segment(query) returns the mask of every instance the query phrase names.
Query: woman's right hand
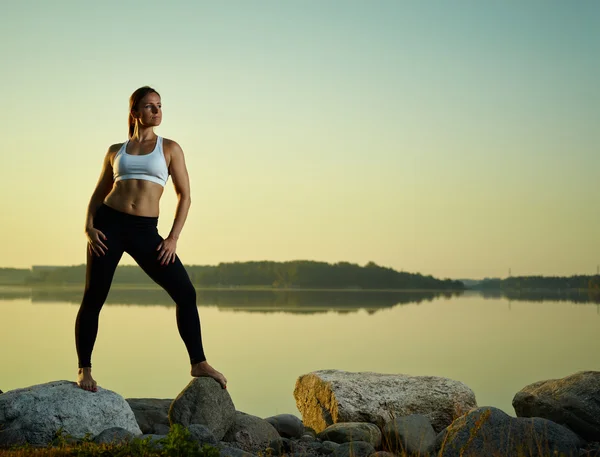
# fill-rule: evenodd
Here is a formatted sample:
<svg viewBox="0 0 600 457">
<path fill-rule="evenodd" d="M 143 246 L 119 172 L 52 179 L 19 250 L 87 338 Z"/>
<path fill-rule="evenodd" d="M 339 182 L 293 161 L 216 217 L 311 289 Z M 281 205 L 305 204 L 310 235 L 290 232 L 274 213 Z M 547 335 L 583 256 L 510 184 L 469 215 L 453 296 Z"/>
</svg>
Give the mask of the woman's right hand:
<svg viewBox="0 0 600 457">
<path fill-rule="evenodd" d="M 107 238 L 100 230 L 93 228 L 86 228 L 86 235 L 88 239 L 89 249 L 90 253 L 99 256 L 105 254 L 105 250 L 108 250 L 107 246 L 101 240 L 107 240 Z"/>
</svg>

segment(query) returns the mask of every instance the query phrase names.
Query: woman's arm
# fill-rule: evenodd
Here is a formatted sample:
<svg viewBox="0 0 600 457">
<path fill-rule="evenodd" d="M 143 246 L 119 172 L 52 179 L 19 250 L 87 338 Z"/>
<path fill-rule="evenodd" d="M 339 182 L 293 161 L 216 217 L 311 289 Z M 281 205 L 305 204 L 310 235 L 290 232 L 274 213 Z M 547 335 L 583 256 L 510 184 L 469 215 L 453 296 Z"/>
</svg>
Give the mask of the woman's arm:
<svg viewBox="0 0 600 457">
<path fill-rule="evenodd" d="M 178 199 L 174 221 L 170 232 L 166 239 L 158 246 L 157 250 L 161 251 L 159 255 L 159 261 L 163 264 L 175 261 L 176 243 L 180 235 L 186 220 L 191 203 L 191 196 L 189 178 L 182 148 L 174 141 L 170 140 L 169 145 L 170 159 L 169 166 L 169 170 L 175 189 Z"/>
<path fill-rule="evenodd" d="M 111 160 L 115 147 L 119 147 L 121 145 L 112 145 L 109 149 L 105 156 L 101 173 L 95 189 L 92 195 L 87 209 L 85 227 L 86 231 L 93 227 L 93 220 L 97 209 L 102 203 L 112 188 L 114 183 L 113 178 L 113 172 Z"/>
</svg>

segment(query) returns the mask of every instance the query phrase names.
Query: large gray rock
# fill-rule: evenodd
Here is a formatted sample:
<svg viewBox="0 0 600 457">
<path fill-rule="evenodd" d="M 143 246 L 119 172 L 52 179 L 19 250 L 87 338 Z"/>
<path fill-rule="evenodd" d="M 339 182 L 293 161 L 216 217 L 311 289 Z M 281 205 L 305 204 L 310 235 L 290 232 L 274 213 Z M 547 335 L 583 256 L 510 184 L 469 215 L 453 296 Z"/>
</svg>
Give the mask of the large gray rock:
<svg viewBox="0 0 600 457">
<path fill-rule="evenodd" d="M 437 433 L 450 424 L 455 419 L 477 406 L 474 392 L 463 383 L 442 377 L 426 376 L 413 376 L 402 374 L 382 374 L 370 372 L 350 372 L 335 370 L 321 370 L 300 376 L 296 382 L 294 393 L 297 407 L 302 415 L 304 424 L 313 428 L 318 432 L 335 423 L 342 422 L 370 422 L 382 428 L 387 422 L 395 417 L 419 414 L 426 416 Z"/>
<path fill-rule="evenodd" d="M 62 380 L 9 391 L 0 396 L 0 422 L 3 426 L 0 432 L 0 447 L 27 443 L 37 446 L 45 446 L 51 442 L 60 428 L 65 434 L 77 439 L 84 438 L 86 434 L 93 436 L 99 435 L 102 431 L 114 427 L 120 427 L 137 436 L 142 435 L 133 412 L 124 398 L 114 392 L 98 387 L 98 392 L 89 392 L 78 387 L 74 382 Z"/>
<path fill-rule="evenodd" d="M 168 412 L 173 399 L 137 398 L 128 398 L 126 400 L 130 406 L 135 416 L 137 422 L 141 430 L 145 434 L 155 434 L 160 435 L 168 433 L 170 425 L 168 417 Z"/>
<path fill-rule="evenodd" d="M 323 441 L 330 441 L 340 444 L 353 441 L 362 441 L 370 443 L 374 448 L 378 448 L 381 446 L 382 438 L 381 430 L 374 424 L 363 422 L 340 422 L 329 426 L 317 435 L 318 438 Z"/>
<path fill-rule="evenodd" d="M 278 414 L 280 415 L 271 416 L 264 419 L 272 425 L 273 425 L 281 437 L 288 438 L 300 438 L 305 432 L 305 428 L 301 420 L 297 417 L 291 414 Z"/>
<path fill-rule="evenodd" d="M 518 392 L 513 399 L 512 404 L 518 417 L 543 417 L 561 425 L 565 425 L 586 440 L 591 441 L 600 441 L 600 371 L 581 371 L 561 379 L 555 379 L 536 382 L 525 387 Z"/>
<path fill-rule="evenodd" d="M 199 377 L 193 379 L 174 400 L 171 405 L 168 414 L 170 424 L 180 424 L 186 427 L 192 424 L 206 425 L 217 440 L 221 441 L 226 432 L 232 427 L 235 421 L 235 408 L 227 389 L 223 389 L 217 381 L 208 377 Z"/>
<path fill-rule="evenodd" d="M 577 435 L 565 427 L 543 418 L 513 418 L 495 407 L 480 407 L 457 419 L 448 427 L 437 435 L 434 448 L 437 452 L 437 457 L 458 457 L 474 455 L 479 456 L 512 456 L 545 457 L 554 455 L 569 456 L 577 456 L 582 443 Z"/>
<path fill-rule="evenodd" d="M 280 436 L 276 429 L 266 420 L 256 416 L 250 415 L 240 411 L 236 411 L 235 422 L 223 437 L 222 441 L 239 444 L 243 449 L 250 451 L 254 450 L 257 451 L 266 448 L 272 440 L 280 439 Z"/>
<path fill-rule="evenodd" d="M 385 425 L 382 431 L 384 444 L 384 448 L 395 453 L 403 453 L 425 455 L 431 451 L 435 445 L 436 433 L 426 417 L 418 414 L 408 416 L 400 417 L 390 421 Z"/>
</svg>

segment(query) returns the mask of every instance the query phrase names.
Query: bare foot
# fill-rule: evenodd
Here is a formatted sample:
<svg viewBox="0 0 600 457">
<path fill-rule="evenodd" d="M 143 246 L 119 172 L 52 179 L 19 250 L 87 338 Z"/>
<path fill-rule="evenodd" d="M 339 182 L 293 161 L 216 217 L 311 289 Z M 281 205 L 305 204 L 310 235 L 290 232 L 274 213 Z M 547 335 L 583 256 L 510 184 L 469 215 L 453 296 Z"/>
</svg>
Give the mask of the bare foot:
<svg viewBox="0 0 600 457">
<path fill-rule="evenodd" d="M 226 389 L 227 380 L 224 375 L 216 370 L 212 367 L 205 361 L 203 361 L 192 365 L 191 374 L 194 377 L 211 377 L 221 384 L 223 389 Z"/>
<path fill-rule="evenodd" d="M 82 389 L 93 392 L 97 392 L 97 383 L 93 378 L 91 374 L 91 367 L 84 368 L 78 368 L 78 378 L 77 383 Z"/>
</svg>

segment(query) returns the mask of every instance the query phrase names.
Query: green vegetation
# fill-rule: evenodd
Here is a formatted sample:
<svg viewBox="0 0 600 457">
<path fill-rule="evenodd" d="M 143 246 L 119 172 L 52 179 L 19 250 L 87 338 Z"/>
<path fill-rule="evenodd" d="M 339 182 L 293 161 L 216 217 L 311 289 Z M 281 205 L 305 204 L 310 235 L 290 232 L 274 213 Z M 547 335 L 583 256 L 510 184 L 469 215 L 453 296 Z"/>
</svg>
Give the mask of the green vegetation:
<svg viewBox="0 0 600 457">
<path fill-rule="evenodd" d="M 219 457 L 220 453 L 218 448 L 206 444 L 202 447 L 190 438 L 190 432 L 183 426 L 175 424 L 165 438 L 152 442 L 150 437 L 146 438 L 135 438 L 129 442 L 121 444 L 95 444 L 89 435 L 82 440 L 76 440 L 60 431 L 58 433 L 52 444 L 46 447 L 35 447 L 27 445 L 21 446 L 15 446 L 5 450 L 0 450 L 0 457 L 20 457 L 24 456 L 43 457 L 106 457 L 110 456 L 123 457 L 189 457 Z"/>
<path fill-rule="evenodd" d="M 0 285 L 21 285 L 25 284 L 31 273 L 31 270 L 27 269 L 7 268 L 0 268 Z"/>
<path fill-rule="evenodd" d="M 461 290 L 465 288 L 462 282 L 449 279 L 437 279 L 430 275 L 426 276 L 420 274 L 401 272 L 370 262 L 363 266 L 346 262 L 330 263 L 302 260 L 284 262 L 259 261 L 224 263 L 214 266 L 201 266 L 191 265 L 186 268 L 195 287 L 254 287 L 316 289 L 401 289 L 424 290 Z M 61 267 L 34 267 L 30 270 L 21 270 L 21 277 L 14 274 L 4 284 L 25 285 L 59 285 L 63 286 L 83 284 L 85 280 L 85 265 Z M 152 280 L 137 266 L 119 266 L 115 274 L 113 285 L 153 285 Z M 0 269 L 0 277 L 3 277 L 5 269 Z M 24 276 L 23 271 L 29 272 Z"/>
</svg>

